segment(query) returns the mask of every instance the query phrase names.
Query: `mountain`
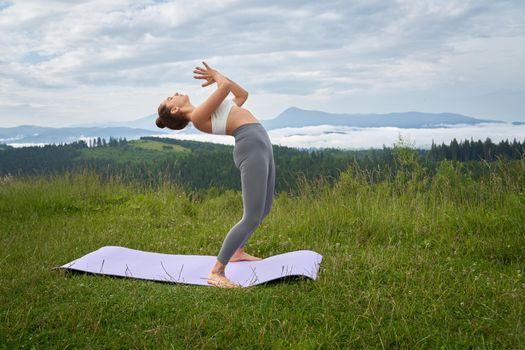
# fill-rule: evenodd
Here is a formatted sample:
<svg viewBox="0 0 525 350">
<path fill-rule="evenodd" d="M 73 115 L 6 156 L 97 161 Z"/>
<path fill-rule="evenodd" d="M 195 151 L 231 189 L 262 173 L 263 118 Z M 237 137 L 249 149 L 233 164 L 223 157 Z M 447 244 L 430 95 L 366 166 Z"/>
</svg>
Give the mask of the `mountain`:
<svg viewBox="0 0 525 350">
<path fill-rule="evenodd" d="M 340 114 L 311 110 L 305 110 L 294 107 L 290 107 L 273 119 L 260 121 L 267 130 L 289 127 L 295 127 L 314 126 L 323 124 L 365 128 L 374 127 L 423 128 L 432 128 L 462 124 L 497 123 L 504 123 L 500 121 L 478 119 L 454 113 L 433 113 L 413 112 L 378 114 Z M 0 128 L 0 143 L 14 144 L 37 143 L 67 143 L 82 139 L 99 137 L 109 139 L 110 136 L 115 138 L 124 137 L 128 139 L 135 139 L 145 136 L 164 134 L 202 134 L 191 123 L 183 130 L 160 129 L 155 124 L 156 113 L 141 118 L 129 121 L 84 124 L 80 124 L 69 127 L 59 128 L 44 127 L 25 125 L 12 128 Z"/>
<path fill-rule="evenodd" d="M 150 130 L 136 128 L 122 127 L 66 127 L 62 128 L 44 127 L 28 125 L 8 128 L 0 128 L 0 143 L 14 144 L 21 143 L 43 143 L 50 144 L 67 143 L 79 140 L 99 137 L 107 139 L 111 137 L 116 138 L 137 139 L 143 136 L 148 136 L 158 134 L 163 134 L 167 133 L 158 128 L 154 133 Z"/>
<path fill-rule="evenodd" d="M 260 121 L 267 130 L 289 127 L 297 127 L 321 125 L 337 125 L 355 127 L 388 127 L 411 128 L 426 128 L 441 127 L 444 125 L 467 124 L 490 123 L 501 123 L 501 121 L 479 119 L 458 114 L 450 113 L 433 113 L 413 112 L 378 114 L 340 114 L 311 110 L 306 110 L 294 107 L 290 107 L 281 113 L 276 118 Z M 74 125 L 77 126 L 96 126 L 100 127 L 121 126 L 157 131 L 161 130 L 155 124 L 156 113 L 145 117 L 130 121 Z M 202 132 L 193 127 L 191 122 L 185 129 L 178 131 L 170 131 L 171 133 L 198 134 Z"/>
<path fill-rule="evenodd" d="M 413 112 L 378 114 L 339 114 L 310 110 L 305 110 L 294 107 L 290 107 L 273 119 L 261 121 L 264 127 L 269 130 L 287 127 L 297 127 L 321 125 L 336 125 L 356 127 L 387 127 L 410 128 L 427 128 L 440 127 L 444 125 L 465 124 L 492 123 L 503 123 L 500 121 L 479 119 L 452 113 L 433 113 Z"/>
<path fill-rule="evenodd" d="M 129 121 L 115 122 L 89 123 L 75 124 L 70 127 L 83 127 L 81 128 L 90 127 L 123 127 L 140 129 L 147 130 L 154 130 L 156 131 L 161 130 L 155 125 L 155 120 L 157 116 L 156 114 L 152 114 L 145 117 Z"/>
</svg>

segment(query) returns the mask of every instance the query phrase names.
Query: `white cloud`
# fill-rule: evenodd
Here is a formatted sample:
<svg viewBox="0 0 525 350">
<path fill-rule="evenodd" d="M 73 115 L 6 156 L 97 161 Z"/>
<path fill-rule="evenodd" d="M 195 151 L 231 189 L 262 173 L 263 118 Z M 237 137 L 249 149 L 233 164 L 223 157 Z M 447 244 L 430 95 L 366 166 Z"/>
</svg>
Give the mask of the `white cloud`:
<svg viewBox="0 0 525 350">
<path fill-rule="evenodd" d="M 525 125 L 515 125 L 503 123 L 499 124 L 485 123 L 476 125 L 460 125 L 452 127 L 412 129 L 402 129 L 394 127 L 368 128 L 361 128 L 327 125 L 313 126 L 298 128 L 284 128 L 267 131 L 273 145 L 301 148 L 329 148 L 352 149 L 382 148 L 383 146 L 392 147 L 397 141 L 400 136 L 416 147 L 429 149 L 433 141 L 437 144 L 449 144 L 455 137 L 458 142 L 466 139 L 483 140 L 489 138 L 496 143 L 504 140 L 525 142 Z M 231 136 L 223 135 L 193 134 L 186 134 L 179 132 L 169 135 L 157 135 L 161 137 L 167 137 L 179 139 L 234 145 L 236 140 Z"/>
<path fill-rule="evenodd" d="M 525 120 L 523 108 L 525 70 L 521 69 L 521 59 L 525 54 L 525 3 L 521 1 L 374 1 L 344 2 L 334 1 L 289 3 L 285 2 L 199 1 L 167 1 L 96 0 L 92 1 L 18 1 L 0 8 L 0 126 L 14 126 L 20 120 L 29 123 L 54 126 L 110 119 L 131 120 L 153 112 L 161 98 L 175 89 L 185 88 L 194 102 L 202 101 L 211 90 L 200 90 L 200 82 L 192 79 L 194 66 L 205 60 L 245 87 L 251 94 L 247 106 L 256 108 L 252 112 L 263 119 L 272 117 L 291 105 L 342 113 L 405 111 L 409 110 L 457 112 L 482 118 L 496 118 L 506 120 Z"/>
</svg>

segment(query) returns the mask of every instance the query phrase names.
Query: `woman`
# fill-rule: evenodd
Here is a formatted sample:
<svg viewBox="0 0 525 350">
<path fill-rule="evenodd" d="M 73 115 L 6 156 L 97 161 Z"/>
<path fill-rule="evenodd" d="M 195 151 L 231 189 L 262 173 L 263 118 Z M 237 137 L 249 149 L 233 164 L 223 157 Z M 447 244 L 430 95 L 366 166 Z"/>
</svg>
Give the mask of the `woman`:
<svg viewBox="0 0 525 350">
<path fill-rule="evenodd" d="M 226 236 L 218 255 L 217 260 L 208 277 L 208 283 L 219 287 L 232 288 L 241 287 L 225 277 L 225 268 L 228 262 L 262 260 L 244 252 L 244 246 L 254 231 L 268 214 L 272 205 L 275 183 L 275 170 L 272 145 L 269 137 L 263 126 L 248 110 L 241 108 L 248 96 L 247 91 L 203 62 L 205 68 L 197 67 L 193 72 L 197 74 L 194 79 L 207 79 L 202 88 L 217 82 L 217 89 L 201 104 L 196 107 L 192 105 L 187 95 L 177 93 L 166 99 L 159 105 L 156 125 L 161 128 L 167 127 L 176 130 L 184 129 L 191 120 L 195 128 L 203 132 L 214 134 L 225 134 L 235 137 L 235 144 L 233 152 L 233 159 L 236 167 L 240 170 L 241 176 L 243 207 L 243 218 L 232 227 Z M 231 100 L 226 98 L 231 91 L 236 96 Z"/>
</svg>

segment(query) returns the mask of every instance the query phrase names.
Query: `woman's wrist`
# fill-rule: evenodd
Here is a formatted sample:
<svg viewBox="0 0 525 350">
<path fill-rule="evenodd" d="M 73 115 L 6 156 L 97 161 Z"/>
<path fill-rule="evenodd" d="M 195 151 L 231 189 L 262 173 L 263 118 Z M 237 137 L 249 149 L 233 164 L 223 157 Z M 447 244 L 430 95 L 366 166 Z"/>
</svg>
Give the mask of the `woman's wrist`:
<svg viewBox="0 0 525 350">
<path fill-rule="evenodd" d="M 230 83 L 230 81 L 225 77 L 221 74 L 220 73 L 216 73 L 214 77 L 214 79 L 218 85 L 219 86 L 225 85 L 229 85 Z"/>
<path fill-rule="evenodd" d="M 229 81 L 225 80 L 226 81 L 217 82 L 218 86 L 218 88 L 228 88 L 228 90 L 231 90 L 231 83 Z"/>
</svg>

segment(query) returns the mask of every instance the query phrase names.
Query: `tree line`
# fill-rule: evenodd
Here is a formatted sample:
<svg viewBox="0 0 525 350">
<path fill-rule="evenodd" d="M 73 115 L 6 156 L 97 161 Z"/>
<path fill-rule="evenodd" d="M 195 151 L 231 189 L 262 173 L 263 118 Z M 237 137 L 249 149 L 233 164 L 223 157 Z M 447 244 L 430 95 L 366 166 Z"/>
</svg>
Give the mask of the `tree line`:
<svg viewBox="0 0 525 350">
<path fill-rule="evenodd" d="M 10 175 L 17 176 L 45 176 L 58 173 L 80 171 L 87 169 L 95 170 L 103 179 L 117 177 L 126 182 L 135 182 L 154 186 L 159 185 L 164 181 L 176 181 L 184 187 L 195 189 L 206 189 L 214 187 L 220 190 L 230 189 L 241 190 L 240 171 L 235 168 L 233 160 L 233 146 L 216 144 L 208 142 L 150 137 L 142 137 L 140 140 L 162 142 L 165 146 L 160 150 L 156 151 L 132 147 L 133 141 L 111 138 L 107 141 L 101 138 L 64 144 L 17 148 L 6 146 L 0 147 L 0 176 Z M 370 173 L 370 181 L 377 182 L 397 177 L 400 172 L 409 174 L 412 169 L 424 169 L 430 177 L 436 172 L 440 161 L 449 160 L 467 163 L 467 167 L 474 173 L 482 171 L 476 163 L 483 161 L 493 162 L 499 159 L 521 159 L 524 155 L 525 151 L 523 142 L 505 140 L 495 144 L 488 138 L 484 141 L 465 140 L 460 142 L 454 139 L 448 144 L 435 145 L 433 141 L 430 150 L 416 149 L 401 141 L 392 147 L 385 147 L 381 149 L 355 150 L 345 150 L 330 148 L 315 150 L 309 149 L 303 150 L 273 144 L 277 177 L 276 182 L 276 192 L 284 191 L 295 192 L 299 190 L 299 178 L 314 179 L 321 177 L 329 183 L 334 183 L 339 177 L 339 173 L 355 163 Z M 183 147 L 191 152 L 173 152 L 174 144 Z"/>
<path fill-rule="evenodd" d="M 457 160 L 463 162 L 473 160 L 480 160 L 493 161 L 499 158 L 516 159 L 520 159 L 524 152 L 524 144 L 514 139 L 511 143 L 507 140 L 503 140 L 496 144 L 492 142 L 490 138 L 487 138 L 484 142 L 480 140 L 474 141 L 472 138 L 470 141 L 466 139 L 459 142 L 454 138 L 449 145 L 444 145 L 446 144 L 436 145 L 433 140 L 428 156 L 433 160 L 441 160 L 445 159 L 452 160 Z"/>
</svg>

